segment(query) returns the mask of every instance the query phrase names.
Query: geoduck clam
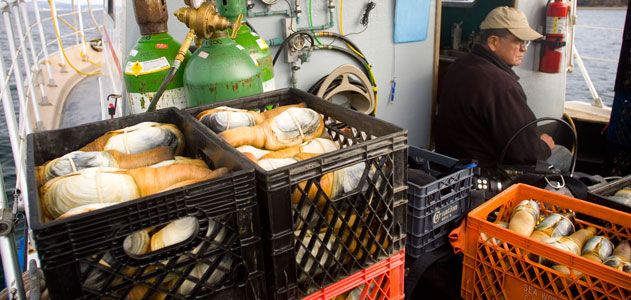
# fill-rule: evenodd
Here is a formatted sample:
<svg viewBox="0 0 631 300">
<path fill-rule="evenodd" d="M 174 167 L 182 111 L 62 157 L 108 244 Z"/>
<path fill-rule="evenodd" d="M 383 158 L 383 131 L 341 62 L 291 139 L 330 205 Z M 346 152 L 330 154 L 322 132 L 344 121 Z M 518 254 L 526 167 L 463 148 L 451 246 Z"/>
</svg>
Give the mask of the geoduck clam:
<svg viewBox="0 0 631 300">
<path fill-rule="evenodd" d="M 272 151 L 256 148 L 249 145 L 245 145 L 235 148 L 249 159 L 252 161 L 256 162 L 264 156 Z"/>
<path fill-rule="evenodd" d="M 189 274 L 187 274 L 186 278 L 177 289 L 177 293 L 178 293 L 184 296 L 189 296 L 195 287 L 201 283 L 202 278 L 207 278 L 203 283 L 204 285 L 213 286 L 217 286 L 221 284 L 233 270 L 234 260 L 228 253 L 222 257 L 220 262 L 216 263 L 215 259 L 219 259 L 218 256 L 212 257 L 212 262 L 204 260 L 196 264 Z M 171 281 L 171 288 L 175 287 L 180 280 Z M 211 269 L 210 267 L 216 265 L 216 267 Z"/>
<path fill-rule="evenodd" d="M 621 204 L 631 207 L 631 187 L 627 187 L 617 191 L 614 195 L 609 197 L 612 200 Z"/>
<path fill-rule="evenodd" d="M 261 113 L 242 109 L 238 109 L 224 106 L 219 107 L 202 111 L 196 117 L 200 122 L 216 133 L 220 133 L 227 130 L 242 127 L 250 127 L 261 123 L 267 119 L 272 118 L 290 108 L 295 107 L 305 107 L 304 103 L 299 104 L 282 106 Z"/>
<path fill-rule="evenodd" d="M 543 240 L 549 238 L 554 238 L 568 235 L 574 232 L 575 230 L 572 220 L 568 216 L 556 213 L 553 213 L 544 218 L 544 220 L 537 225 L 534 230 L 530 237 L 536 240 Z"/>
<path fill-rule="evenodd" d="M 581 252 L 581 256 L 597 262 L 602 264 L 604 260 L 612 254 L 614 247 L 613 243 L 607 238 L 603 236 L 594 236 L 587 241 L 584 245 Z"/>
<path fill-rule="evenodd" d="M 42 202 L 42 208 L 46 216 L 52 219 L 56 219 L 65 213 L 74 208 L 88 204 L 99 203 L 119 203 L 140 197 L 140 193 L 135 182 L 133 177 L 129 175 L 123 170 L 112 168 L 88 168 L 71 174 L 55 178 L 47 182 L 40 190 L 40 198 Z"/>
<path fill-rule="evenodd" d="M 40 199 L 45 216 L 55 219 L 74 208 L 88 204 L 99 203 L 118 203 L 154 194 L 218 177 L 228 173 L 227 168 L 220 168 L 213 171 L 207 168 L 189 164 L 174 164 L 157 168 L 146 167 L 128 170 L 124 170 L 112 168 L 89 168 L 50 180 L 40 188 Z"/>
<path fill-rule="evenodd" d="M 309 276 L 315 276 L 320 274 L 325 270 L 335 265 L 336 261 L 339 262 L 344 247 L 337 242 L 337 238 L 335 234 L 328 234 L 325 232 L 314 234 L 311 230 L 307 229 L 299 244 L 299 248 L 297 251 L 295 260 L 299 270 L 300 270 L 299 281 L 303 281 Z M 301 232 L 296 230 L 294 234 L 298 240 L 300 238 Z M 324 243 L 326 236 L 328 236 L 328 240 Z"/>
<path fill-rule="evenodd" d="M 160 146 L 146 151 L 135 154 L 127 154 L 114 150 L 84 152 L 86 151 L 74 151 L 45 163 L 44 165 L 37 167 L 38 183 L 43 184 L 56 177 L 62 176 L 88 168 L 95 167 L 109 167 L 125 169 L 129 169 L 147 166 L 167 160 L 173 159 L 172 149 L 165 146 Z"/>
<path fill-rule="evenodd" d="M 606 237 L 602 236 L 594 236 L 589 239 L 584 245 L 581 252 L 581 256 L 594 261 L 598 263 L 602 263 L 605 258 L 609 256 L 612 252 L 613 248 L 613 244 Z M 552 266 L 552 270 L 553 269 L 562 273 L 568 275 L 572 274 L 577 277 L 580 277 L 584 274 L 582 272 L 577 270 L 573 270 L 566 266 L 557 264 Z"/>
<path fill-rule="evenodd" d="M 94 151 L 115 150 L 123 153 L 130 154 L 140 153 L 160 146 L 167 146 L 173 150 L 174 155 L 180 155 L 183 151 L 185 144 L 185 140 L 183 135 L 179 129 L 173 124 L 165 124 L 153 122 L 143 122 L 132 126 L 107 132 L 103 135 L 79 150 L 84 151 Z"/>
<path fill-rule="evenodd" d="M 316 138 L 316 139 L 306 142 L 301 145 L 289 147 L 284 149 L 267 153 L 259 159 L 275 159 L 290 158 L 295 156 L 301 153 L 322 154 L 334 151 L 339 149 L 340 147 L 337 143 L 329 139 L 321 138 Z"/>
<path fill-rule="evenodd" d="M 235 148 L 244 145 L 250 145 L 257 148 L 263 148 L 269 150 L 279 150 L 288 147 L 299 145 L 304 142 L 309 141 L 321 136 L 324 131 L 324 122 L 320 114 L 308 108 L 294 108 L 288 109 L 274 117 L 266 120 L 262 123 L 255 126 L 237 128 L 225 131 L 219 134 L 223 138 L 231 145 Z"/>
<path fill-rule="evenodd" d="M 590 238 L 595 235 L 596 231 L 595 227 L 586 227 L 588 228 L 581 229 L 573 233 L 572 235 L 555 238 L 551 238 L 541 241 L 558 249 L 569 252 L 577 256 L 581 254 L 581 250 L 586 241 Z M 538 262 L 547 265 L 554 264 L 546 259 L 542 257 L 540 257 Z"/>
<path fill-rule="evenodd" d="M 531 235 L 535 227 L 537 221 L 539 217 L 539 204 L 534 200 L 522 200 L 513 210 L 509 220 L 509 224 L 508 229 L 515 232 L 520 235 L 527 237 Z"/>
<path fill-rule="evenodd" d="M 611 267 L 622 271 L 627 273 L 631 273 L 631 245 L 629 240 L 625 240 L 620 242 L 613 251 L 612 255 L 608 257 L 604 260 L 604 264 Z"/>
<path fill-rule="evenodd" d="M 150 249 L 151 252 L 183 242 L 192 236 L 197 232 L 199 224 L 196 218 L 189 216 L 173 221 L 151 236 Z"/>
</svg>

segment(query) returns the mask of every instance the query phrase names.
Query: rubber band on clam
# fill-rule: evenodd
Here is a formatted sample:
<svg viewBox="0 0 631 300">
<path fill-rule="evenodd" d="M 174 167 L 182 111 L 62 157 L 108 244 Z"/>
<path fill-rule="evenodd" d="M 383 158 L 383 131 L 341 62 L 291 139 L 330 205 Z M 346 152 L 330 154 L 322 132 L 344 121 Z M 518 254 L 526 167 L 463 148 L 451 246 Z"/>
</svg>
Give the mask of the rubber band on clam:
<svg viewBox="0 0 631 300">
<path fill-rule="evenodd" d="M 117 168 L 118 166 L 117 162 L 108 152 L 98 151 L 89 152 L 79 151 L 74 151 L 53 160 L 47 163 L 42 167 L 44 168 L 43 177 L 44 183 L 56 177 L 63 176 L 84 169 L 94 167 L 108 167 Z"/>
<path fill-rule="evenodd" d="M 54 219 L 74 208 L 88 204 L 97 203 L 118 203 L 134 199 L 140 196 L 138 188 L 133 178 L 126 174 L 124 170 L 109 168 L 99 168 L 84 169 L 71 174 L 55 178 L 49 181 L 40 189 L 43 210 L 48 217 Z"/>
<path fill-rule="evenodd" d="M 307 108 L 291 108 L 275 117 L 270 124 L 272 130 L 279 141 L 283 142 L 292 141 L 301 138 L 312 136 L 315 138 L 318 136 L 314 136 L 323 123 L 321 115 L 315 111 Z"/>
</svg>

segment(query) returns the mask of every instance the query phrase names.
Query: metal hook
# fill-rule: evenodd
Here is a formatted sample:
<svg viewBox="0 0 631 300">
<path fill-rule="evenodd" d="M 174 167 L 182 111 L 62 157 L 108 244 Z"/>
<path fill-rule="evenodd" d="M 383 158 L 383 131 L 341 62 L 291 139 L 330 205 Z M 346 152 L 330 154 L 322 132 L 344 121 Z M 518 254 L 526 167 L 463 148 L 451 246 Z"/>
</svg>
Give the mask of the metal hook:
<svg viewBox="0 0 631 300">
<path fill-rule="evenodd" d="M 565 183 L 563 175 L 559 175 L 559 176 L 561 179 L 561 181 L 560 182 L 556 182 L 556 184 L 554 184 L 549 180 L 547 176 L 544 176 L 545 181 L 546 179 L 547 184 L 551 186 L 552 188 L 557 189 L 557 190 L 562 188 L 565 187 Z"/>
</svg>

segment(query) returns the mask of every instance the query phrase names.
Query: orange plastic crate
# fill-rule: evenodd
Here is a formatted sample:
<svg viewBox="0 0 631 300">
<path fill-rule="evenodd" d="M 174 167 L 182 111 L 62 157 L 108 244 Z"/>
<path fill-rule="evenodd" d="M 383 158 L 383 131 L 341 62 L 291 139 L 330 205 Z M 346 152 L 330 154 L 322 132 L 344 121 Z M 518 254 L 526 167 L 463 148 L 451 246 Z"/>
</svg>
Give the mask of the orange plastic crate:
<svg viewBox="0 0 631 300">
<path fill-rule="evenodd" d="M 511 231 L 487 221 L 487 216 L 497 211 L 501 220 L 508 220 L 514 206 L 524 199 L 534 199 L 539 201 L 542 216 L 554 212 L 565 212 L 569 210 L 604 221 L 597 225 L 577 216 L 575 223 L 576 229 L 593 226 L 598 229 L 597 235 L 606 235 L 616 246 L 619 241 L 631 239 L 631 215 L 587 202 L 518 183 L 511 187 L 469 213 L 465 231 L 463 273 L 461 295 L 466 299 L 631 299 L 631 275 L 576 255 L 571 254 L 535 240 L 518 235 Z M 581 273 L 566 275 L 530 259 L 529 255 L 541 256 Z M 485 243 L 480 239 L 481 232 L 486 234 L 488 238 Z"/>
<path fill-rule="evenodd" d="M 404 299 L 404 271 L 405 251 L 403 250 L 396 254 L 369 267 L 353 274 L 314 293 L 302 298 L 306 300 L 350 299 L 367 299 L 393 300 Z M 351 297 L 346 296 L 352 293 Z"/>
</svg>

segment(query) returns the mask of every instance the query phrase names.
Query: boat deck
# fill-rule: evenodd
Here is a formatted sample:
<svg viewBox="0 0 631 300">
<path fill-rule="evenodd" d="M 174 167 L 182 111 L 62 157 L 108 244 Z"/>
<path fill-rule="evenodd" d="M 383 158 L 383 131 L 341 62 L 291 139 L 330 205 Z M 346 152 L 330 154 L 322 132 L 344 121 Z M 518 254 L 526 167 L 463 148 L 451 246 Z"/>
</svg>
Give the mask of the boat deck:
<svg viewBox="0 0 631 300">
<path fill-rule="evenodd" d="M 76 125 L 74 120 L 78 120 L 78 114 L 72 113 L 80 110 L 82 114 L 93 109 L 97 110 L 97 118 L 92 120 L 100 120 L 100 111 L 98 95 L 95 91 L 96 83 L 96 77 L 88 76 L 88 79 L 82 83 L 83 87 L 76 85 L 87 77 L 79 74 L 68 65 L 66 64 L 62 66 L 63 58 L 61 54 L 57 53 L 50 56 L 47 61 L 40 61 L 41 68 L 37 74 L 38 78 L 37 82 L 43 82 L 43 88 L 45 97 L 43 97 L 40 89 L 35 88 L 37 96 L 41 118 L 43 128 L 37 128 L 40 130 L 46 130 L 58 128 L 62 126 L 71 126 Z M 85 60 L 81 57 L 82 45 L 75 45 L 64 48 L 68 59 L 79 71 L 86 73 L 92 73 L 99 69 L 98 65 L 102 63 L 102 53 L 94 50 L 90 47 L 86 47 L 88 57 L 90 61 Z M 51 84 L 47 79 L 46 69 L 42 64 L 51 64 L 52 78 L 55 84 Z M 70 117 L 71 123 L 62 122 L 64 114 L 77 117 Z M 81 120 L 90 116 L 81 116 Z M 69 101 L 67 106 L 65 101 Z M 77 103 L 87 101 L 87 103 Z M 33 114 L 30 118 L 34 119 Z M 86 86 L 88 83 L 90 87 Z"/>
</svg>

